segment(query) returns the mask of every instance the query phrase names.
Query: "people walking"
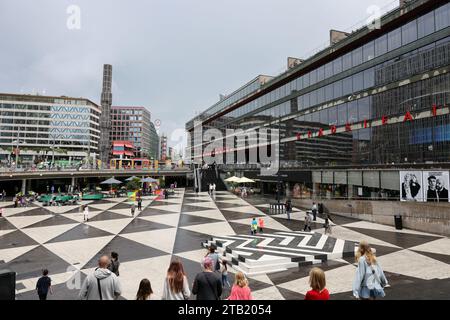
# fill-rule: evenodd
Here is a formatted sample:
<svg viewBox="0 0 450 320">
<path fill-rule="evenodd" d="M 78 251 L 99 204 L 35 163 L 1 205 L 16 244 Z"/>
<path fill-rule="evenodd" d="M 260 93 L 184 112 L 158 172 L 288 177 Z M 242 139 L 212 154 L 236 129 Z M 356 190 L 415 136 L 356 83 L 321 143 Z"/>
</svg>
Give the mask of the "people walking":
<svg viewBox="0 0 450 320">
<path fill-rule="evenodd" d="M 367 241 L 361 241 L 355 257 L 358 265 L 356 271 L 353 283 L 353 294 L 356 299 L 371 300 L 375 300 L 376 298 L 385 296 L 384 287 L 388 286 L 388 282 L 383 271 Z"/>
<path fill-rule="evenodd" d="M 312 210 L 311 209 L 313 216 L 313 221 L 316 221 L 317 213 L 318 207 L 317 209 L 317 204 L 314 202 L 313 201 Z"/>
<path fill-rule="evenodd" d="M 252 300 L 251 290 L 250 289 L 248 285 L 248 281 L 245 276 L 242 272 L 238 272 L 235 276 L 235 281 L 233 286 L 231 290 L 230 297 L 229 295 L 228 300 Z"/>
<path fill-rule="evenodd" d="M 51 188 L 51 193 L 54 194 L 55 188 L 53 184 Z"/>
<path fill-rule="evenodd" d="M 2 201 L 5 201 L 6 199 L 6 193 L 4 189 L 3 188 L 2 195 Z"/>
<path fill-rule="evenodd" d="M 229 287 L 231 287 L 228 279 L 228 269 L 227 262 L 226 260 L 222 260 L 221 266 L 220 269 L 222 281 L 222 285 L 224 288 L 226 284 Z"/>
<path fill-rule="evenodd" d="M 154 300 L 153 290 L 152 289 L 151 284 L 149 280 L 145 278 L 146 279 L 142 279 L 139 286 L 138 291 L 136 295 L 136 300 Z"/>
<path fill-rule="evenodd" d="M 131 205 L 131 214 L 133 218 L 134 216 L 136 207 L 134 203 Z"/>
<path fill-rule="evenodd" d="M 327 233 L 331 234 L 332 230 L 331 232 L 331 222 L 330 224 L 331 219 L 329 215 L 330 214 L 326 214 L 324 220 L 325 221 L 324 224 L 324 233 L 327 234 Z"/>
<path fill-rule="evenodd" d="M 140 196 L 138 199 L 138 210 L 141 211 L 142 211 L 142 199 Z"/>
<path fill-rule="evenodd" d="M 216 252 L 215 248 L 212 244 L 208 249 L 208 253 L 204 256 L 207 257 L 209 257 L 212 261 L 213 259 L 213 271 L 220 271 L 220 263 L 219 256 Z"/>
<path fill-rule="evenodd" d="M 168 269 L 166 279 L 164 283 L 163 293 L 162 300 L 188 300 L 191 294 L 189 287 L 188 281 L 182 263 L 179 261 L 172 261 Z"/>
<path fill-rule="evenodd" d="M 256 235 L 258 226 L 257 223 L 256 218 L 253 218 L 251 224 L 251 233 L 252 235 Z"/>
<path fill-rule="evenodd" d="M 110 263 L 108 267 L 108 269 L 112 272 L 118 277 L 119 277 L 119 270 L 120 264 L 119 257 L 118 253 L 114 252 L 111 252 L 111 256 Z"/>
<path fill-rule="evenodd" d="M 304 230 L 302 231 L 306 231 L 308 228 L 310 232 L 311 230 L 311 223 L 312 219 L 311 215 L 308 211 L 306 212 L 305 221 Z"/>
<path fill-rule="evenodd" d="M 37 293 L 39 297 L 39 300 L 47 300 L 47 297 L 49 291 L 53 295 L 53 293 L 51 285 L 51 279 L 52 278 L 48 277 L 48 272 L 49 273 L 47 269 L 42 270 L 42 277 L 39 278 L 37 282 L 36 287 Z"/>
<path fill-rule="evenodd" d="M 196 297 L 197 300 L 220 300 L 222 293 L 222 285 L 221 280 L 217 274 L 213 272 L 213 262 L 211 258 L 205 257 L 202 262 L 202 266 L 204 271 L 197 274 L 194 280 L 192 292 Z"/>
<path fill-rule="evenodd" d="M 259 232 L 262 233 L 263 233 L 264 225 L 264 220 L 261 216 L 258 220 Z"/>
<path fill-rule="evenodd" d="M 214 182 L 212 185 L 212 194 L 215 198 L 216 190 L 216 185 Z"/>
<path fill-rule="evenodd" d="M 285 207 L 288 220 L 290 220 L 290 216 L 292 211 L 292 204 L 290 199 L 288 199 L 285 204 Z"/>
<path fill-rule="evenodd" d="M 329 293 L 326 288 L 326 280 L 324 271 L 321 269 L 316 267 L 312 268 L 309 274 L 309 283 L 311 290 L 306 293 L 305 300 L 329 300 Z"/>
<path fill-rule="evenodd" d="M 86 205 L 84 206 L 83 215 L 84 221 L 87 222 L 89 221 L 89 210 L 88 205 Z"/>
<path fill-rule="evenodd" d="M 211 195 L 212 195 L 212 187 L 213 189 L 212 184 L 208 184 L 208 194 Z"/>
<path fill-rule="evenodd" d="M 110 262 L 109 256 L 101 256 L 98 262 L 98 268 L 86 278 L 83 284 L 78 297 L 82 300 L 115 300 L 121 295 L 122 291 L 120 282 L 118 277 L 107 268 Z"/>
</svg>

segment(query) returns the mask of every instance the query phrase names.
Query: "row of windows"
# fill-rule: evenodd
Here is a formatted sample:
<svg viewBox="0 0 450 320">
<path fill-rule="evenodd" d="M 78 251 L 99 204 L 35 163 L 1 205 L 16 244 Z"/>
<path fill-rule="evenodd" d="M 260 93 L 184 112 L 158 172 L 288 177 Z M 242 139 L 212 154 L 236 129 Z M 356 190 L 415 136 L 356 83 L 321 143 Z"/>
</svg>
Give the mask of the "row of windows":
<svg viewBox="0 0 450 320">
<path fill-rule="evenodd" d="M 292 93 L 292 91 L 305 89 L 321 81 L 373 59 L 426 36 L 450 26 L 450 3 L 443 6 L 396 29 L 326 64 L 255 100 L 226 115 L 232 118 L 240 117 L 261 107 L 283 98 Z M 321 103 L 331 97 L 335 98 L 349 94 L 373 86 L 375 79 L 375 72 L 373 68 L 337 82 L 325 88 L 322 88 L 308 94 L 298 106 L 306 108 L 315 104 Z"/>
</svg>

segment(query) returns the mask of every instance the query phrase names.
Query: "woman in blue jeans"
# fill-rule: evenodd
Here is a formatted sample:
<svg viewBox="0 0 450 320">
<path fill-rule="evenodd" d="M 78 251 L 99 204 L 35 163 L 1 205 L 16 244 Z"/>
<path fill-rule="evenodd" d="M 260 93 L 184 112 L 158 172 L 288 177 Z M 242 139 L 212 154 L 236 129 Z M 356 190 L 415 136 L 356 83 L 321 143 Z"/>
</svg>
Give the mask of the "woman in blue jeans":
<svg viewBox="0 0 450 320">
<path fill-rule="evenodd" d="M 353 295 L 358 299 L 374 300 L 378 297 L 385 297 L 384 287 L 388 285 L 388 282 L 381 267 L 377 261 L 373 252 L 369 245 L 366 241 L 362 241 L 359 246 L 356 256 L 356 261 L 358 264 L 353 284 Z"/>
</svg>

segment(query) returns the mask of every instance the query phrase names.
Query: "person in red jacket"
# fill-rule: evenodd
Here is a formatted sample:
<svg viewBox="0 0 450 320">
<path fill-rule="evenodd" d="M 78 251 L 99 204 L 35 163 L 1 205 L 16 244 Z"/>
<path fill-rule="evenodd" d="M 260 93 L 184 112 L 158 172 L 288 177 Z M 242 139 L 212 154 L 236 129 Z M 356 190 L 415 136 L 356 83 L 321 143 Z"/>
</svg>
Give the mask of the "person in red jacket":
<svg viewBox="0 0 450 320">
<path fill-rule="evenodd" d="M 309 276 L 309 283 L 312 289 L 306 293 L 305 300 L 329 300 L 329 291 L 325 288 L 326 284 L 325 272 L 321 269 L 316 267 L 310 271 Z"/>
</svg>

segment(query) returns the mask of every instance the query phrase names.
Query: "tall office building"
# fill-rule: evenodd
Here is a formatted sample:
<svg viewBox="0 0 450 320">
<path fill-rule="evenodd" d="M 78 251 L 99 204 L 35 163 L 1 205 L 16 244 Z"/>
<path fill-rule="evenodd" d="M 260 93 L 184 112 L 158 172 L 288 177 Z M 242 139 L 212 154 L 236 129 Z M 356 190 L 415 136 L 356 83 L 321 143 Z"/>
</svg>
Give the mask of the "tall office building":
<svg viewBox="0 0 450 320">
<path fill-rule="evenodd" d="M 103 165 L 107 164 L 110 156 L 111 150 L 111 142 L 110 138 L 111 126 L 111 121 L 110 114 L 112 102 L 112 94 L 111 90 L 112 84 L 112 66 L 105 63 L 103 71 L 103 83 L 101 97 L 101 109 L 100 128 L 101 134 L 99 146 L 100 155 L 100 159 Z"/>
<path fill-rule="evenodd" d="M 165 161 L 168 156 L 167 137 L 165 134 L 162 134 L 159 139 L 159 160 L 164 161 Z"/>
<path fill-rule="evenodd" d="M 158 159 L 158 157 L 159 137 L 157 131 L 153 122 L 150 122 L 150 142 L 149 157 L 154 159 Z"/>
<path fill-rule="evenodd" d="M 151 147 L 151 114 L 145 107 L 139 106 L 113 106 L 111 109 L 111 136 L 110 134 L 111 141 L 129 141 L 133 143 L 136 148 L 138 156 L 146 158 L 152 156 L 150 155 Z"/>
<path fill-rule="evenodd" d="M 42 161 L 65 160 L 74 163 L 86 160 L 88 155 L 93 159 L 97 157 L 100 134 L 100 106 L 85 98 L 73 98 L 64 96 L 58 97 L 30 95 L 6 94 L 0 94 L 0 160 L 4 163 L 18 160 L 22 163 L 37 163 Z"/>
<path fill-rule="evenodd" d="M 204 130 L 211 128 L 220 130 L 225 138 L 228 129 L 247 129 L 259 135 L 266 130 L 280 130 L 280 139 L 273 144 L 279 146 L 280 174 L 294 198 L 317 197 L 332 199 L 355 199 L 436 201 L 426 195 L 428 185 L 433 191 L 432 180 L 438 180 L 443 189 L 448 189 L 450 160 L 450 77 L 448 70 L 450 63 L 450 2 L 441 0 L 400 1 L 400 6 L 383 15 L 379 21 L 379 28 L 370 23 L 348 34 L 334 31 L 330 32 L 330 46 L 306 59 L 290 59 L 286 71 L 263 83 L 259 77 L 225 97 L 185 125 L 190 134 L 188 158 L 201 162 L 194 138 L 194 122 L 201 121 Z M 249 160 L 250 151 L 262 150 L 257 141 L 249 138 L 245 146 L 240 148 L 237 143 L 217 152 L 229 170 L 244 171 L 245 175 L 258 180 L 263 191 L 275 190 L 278 176 L 260 175 L 259 166 L 273 163 Z M 236 160 L 237 151 L 244 151 L 245 166 Z M 439 202 L 448 201 L 448 196 L 441 196 Z M 210 143 L 204 142 L 203 151 Z M 226 139 L 234 143 L 234 139 Z"/>
</svg>

